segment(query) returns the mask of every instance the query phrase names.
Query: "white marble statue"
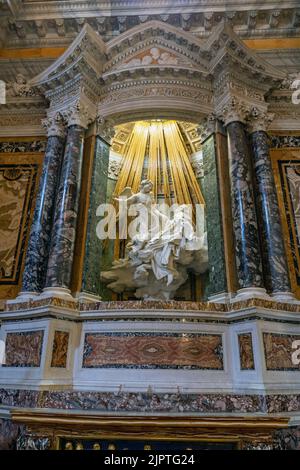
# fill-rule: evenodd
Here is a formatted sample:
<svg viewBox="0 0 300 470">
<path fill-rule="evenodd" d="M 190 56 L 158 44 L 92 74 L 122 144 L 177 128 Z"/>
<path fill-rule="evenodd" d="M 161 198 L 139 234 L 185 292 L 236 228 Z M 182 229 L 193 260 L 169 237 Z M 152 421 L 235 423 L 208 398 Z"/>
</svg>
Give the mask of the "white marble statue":
<svg viewBox="0 0 300 470">
<path fill-rule="evenodd" d="M 114 292 L 121 293 L 125 291 L 135 291 L 135 297 L 147 300 L 168 300 L 173 298 L 176 291 L 188 279 L 188 270 L 192 269 L 195 273 L 204 273 L 208 267 L 207 239 L 206 232 L 196 235 L 191 219 L 187 213 L 186 206 L 177 206 L 171 216 L 166 215 L 157 208 L 152 193 L 153 183 L 148 180 L 142 180 L 139 193 L 132 194 L 131 188 L 125 188 L 120 197 L 116 199 L 120 204 L 126 202 L 128 208 L 134 207 L 134 212 L 139 216 L 133 223 L 133 228 L 138 226 L 140 231 L 131 234 L 131 239 L 126 246 L 126 254 L 125 258 L 114 261 L 111 270 L 101 273 L 101 280 L 109 286 Z"/>
</svg>

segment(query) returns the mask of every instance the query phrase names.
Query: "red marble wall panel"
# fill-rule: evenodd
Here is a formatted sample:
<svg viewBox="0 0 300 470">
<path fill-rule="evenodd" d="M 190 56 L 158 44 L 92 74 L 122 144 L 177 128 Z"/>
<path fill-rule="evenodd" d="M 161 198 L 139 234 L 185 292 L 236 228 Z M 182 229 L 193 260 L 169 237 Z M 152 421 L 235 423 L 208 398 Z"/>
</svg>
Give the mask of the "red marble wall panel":
<svg viewBox="0 0 300 470">
<path fill-rule="evenodd" d="M 252 339 L 252 334 L 250 333 L 245 333 L 241 334 L 238 334 L 239 350 L 240 360 L 240 364 L 241 370 L 251 370 L 255 369 L 253 350 Z"/>
<path fill-rule="evenodd" d="M 44 330 L 38 330 L 36 331 L 31 331 L 8 333 L 6 337 L 6 360 L 5 365 L 11 367 L 40 367 Z"/>
<path fill-rule="evenodd" d="M 56 330 L 54 334 L 53 346 L 51 363 L 51 367 L 55 367 L 64 368 L 67 366 L 68 342 L 69 344 L 69 333 L 64 331 L 60 331 Z"/>
<path fill-rule="evenodd" d="M 293 341 L 300 340 L 300 335 L 293 335 L 272 333 L 268 333 L 264 332 L 263 337 L 265 354 L 266 366 L 267 370 L 300 370 L 300 364 L 293 364 L 292 354 L 297 350 L 292 348 Z"/>
<path fill-rule="evenodd" d="M 202 334 L 137 334 L 123 333 L 115 334 L 87 333 L 85 336 L 83 360 L 83 367 L 128 367 L 151 368 L 181 368 L 212 369 L 223 370 L 222 335 Z"/>
</svg>

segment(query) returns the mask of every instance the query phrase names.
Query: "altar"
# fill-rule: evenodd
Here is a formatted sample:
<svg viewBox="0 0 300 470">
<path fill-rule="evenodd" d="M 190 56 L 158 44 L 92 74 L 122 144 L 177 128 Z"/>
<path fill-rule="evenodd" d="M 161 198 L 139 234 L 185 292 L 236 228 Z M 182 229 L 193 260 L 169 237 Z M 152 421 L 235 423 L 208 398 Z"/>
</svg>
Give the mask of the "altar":
<svg viewBox="0 0 300 470">
<path fill-rule="evenodd" d="M 9 89 L 8 108 L 34 110 L 38 117 L 34 143 L 26 136 L 10 144 L 12 137 L 0 139 L 0 186 L 9 223 L 3 223 L 2 300 L 0 339 L 6 346 L 0 369 L 0 420 L 13 445 L 21 449 L 133 449 L 239 449 L 284 447 L 284 434 L 299 423 L 300 374 L 298 353 L 300 340 L 300 292 L 298 243 L 300 116 L 289 101 L 291 90 L 285 72 L 248 47 L 228 21 L 217 24 L 206 39 L 166 22 L 150 19 L 106 40 L 86 21 L 73 39 L 58 57 L 28 80 L 21 77 Z"/>
</svg>

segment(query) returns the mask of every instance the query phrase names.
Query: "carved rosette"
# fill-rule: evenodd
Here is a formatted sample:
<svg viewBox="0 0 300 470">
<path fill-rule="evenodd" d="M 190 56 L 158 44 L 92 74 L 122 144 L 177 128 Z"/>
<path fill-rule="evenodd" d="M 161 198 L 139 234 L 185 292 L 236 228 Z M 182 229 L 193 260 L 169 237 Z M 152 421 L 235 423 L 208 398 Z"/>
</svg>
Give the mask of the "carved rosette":
<svg viewBox="0 0 300 470">
<path fill-rule="evenodd" d="M 265 111 L 259 110 L 258 108 L 254 107 L 250 110 L 250 112 L 247 118 L 247 128 L 250 133 L 253 133 L 259 131 L 267 131 L 269 126 L 273 120 L 274 118 L 274 113 L 269 113 Z"/>
<path fill-rule="evenodd" d="M 109 120 L 105 119 L 101 116 L 98 116 L 96 120 L 97 124 L 97 135 L 98 135 L 107 142 L 110 143 L 112 140 L 115 134 L 115 129 L 112 122 Z"/>
<path fill-rule="evenodd" d="M 68 127 L 76 125 L 81 127 L 85 129 L 87 129 L 89 125 L 94 119 L 94 118 L 90 110 L 87 106 L 80 102 L 78 102 L 72 106 L 67 110 L 63 112 L 63 115 L 67 123 Z"/>
<path fill-rule="evenodd" d="M 42 126 L 47 132 L 47 136 L 49 137 L 53 136 L 62 137 L 62 139 L 65 135 L 65 122 L 63 117 L 61 113 L 57 113 L 53 115 L 48 117 L 47 118 L 42 120 Z"/>
</svg>

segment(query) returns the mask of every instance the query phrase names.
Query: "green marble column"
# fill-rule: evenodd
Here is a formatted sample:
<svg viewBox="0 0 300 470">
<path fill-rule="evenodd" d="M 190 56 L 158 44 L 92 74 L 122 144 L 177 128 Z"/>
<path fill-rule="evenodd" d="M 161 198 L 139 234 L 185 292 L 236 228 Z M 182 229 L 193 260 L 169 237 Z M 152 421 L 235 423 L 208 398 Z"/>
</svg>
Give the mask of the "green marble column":
<svg viewBox="0 0 300 470">
<path fill-rule="evenodd" d="M 96 228 L 100 218 L 96 214 L 97 207 L 101 204 L 106 202 L 107 184 L 108 173 L 109 153 L 110 145 L 99 137 L 97 137 L 95 147 L 90 195 L 90 199 L 88 213 L 87 232 L 86 239 L 81 291 L 84 293 L 102 297 L 104 293 L 100 280 L 100 273 L 103 268 L 103 257 L 105 256 L 106 246 L 102 241 L 98 239 L 96 232 Z"/>
<path fill-rule="evenodd" d="M 217 161 L 217 153 L 215 133 L 213 133 L 203 141 L 202 145 L 203 157 L 203 165 L 204 175 L 201 182 L 202 191 L 206 204 L 206 215 L 208 246 L 209 270 L 205 287 L 204 292 L 206 298 L 219 295 L 222 297 L 227 291 L 226 268 L 225 263 L 221 205 L 219 187 L 219 179 Z"/>
</svg>

